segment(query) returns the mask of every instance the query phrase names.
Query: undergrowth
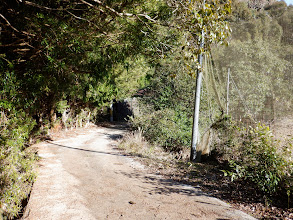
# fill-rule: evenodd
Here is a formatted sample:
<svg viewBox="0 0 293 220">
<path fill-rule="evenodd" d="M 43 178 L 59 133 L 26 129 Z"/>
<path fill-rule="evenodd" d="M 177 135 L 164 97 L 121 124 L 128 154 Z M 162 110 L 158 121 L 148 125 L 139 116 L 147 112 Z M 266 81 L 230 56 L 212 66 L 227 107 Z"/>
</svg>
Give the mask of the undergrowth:
<svg viewBox="0 0 293 220">
<path fill-rule="evenodd" d="M 141 130 L 137 130 L 129 133 L 123 137 L 119 144 L 119 148 L 123 149 L 124 150 L 129 154 L 137 156 L 154 160 L 160 159 L 165 160 L 169 159 L 173 156 L 162 149 L 164 148 L 162 148 L 151 144 L 144 138 L 142 133 Z"/>
<path fill-rule="evenodd" d="M 2 219 L 12 219 L 19 216 L 18 215 L 22 207 L 22 201 L 27 198 L 31 190 L 31 188 L 35 178 L 35 174 L 33 170 L 33 166 L 36 159 L 35 153 L 26 147 L 29 135 L 35 124 L 33 120 L 27 116 L 23 111 L 19 110 L 4 108 L 8 106 L 2 105 L 0 113 L 0 218 L 2 215 Z"/>
<path fill-rule="evenodd" d="M 263 194 L 267 203 L 269 204 L 273 203 L 278 194 L 286 193 L 288 197 L 288 208 L 293 206 L 289 203 L 292 198 L 293 183 L 292 182 L 293 166 L 291 158 L 292 145 L 289 141 L 286 145 L 280 145 L 279 141 L 275 139 L 269 127 L 261 124 L 256 124 L 254 127 L 250 126 L 247 128 L 241 125 L 236 125 L 231 119 L 227 117 L 215 124 L 214 128 L 217 132 L 217 140 L 215 140 L 216 149 L 221 156 L 221 159 L 228 162 L 229 168 L 223 170 L 224 174 L 230 177 L 231 181 L 242 180 L 252 182 Z"/>
</svg>

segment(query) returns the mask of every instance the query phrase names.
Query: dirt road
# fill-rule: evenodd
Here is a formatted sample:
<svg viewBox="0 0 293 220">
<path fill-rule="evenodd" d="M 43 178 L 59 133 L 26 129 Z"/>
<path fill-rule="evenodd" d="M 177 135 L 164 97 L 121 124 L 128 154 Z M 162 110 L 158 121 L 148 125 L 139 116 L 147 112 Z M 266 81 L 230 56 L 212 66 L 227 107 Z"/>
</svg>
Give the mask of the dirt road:
<svg viewBox="0 0 293 220">
<path fill-rule="evenodd" d="M 142 219 L 146 220 L 154 219 L 254 219 L 248 215 L 233 209 L 227 204 L 219 200 L 204 194 L 197 187 L 187 186 L 148 172 L 144 167 L 130 158 L 122 155 L 114 149 L 115 139 L 123 134 L 124 130 L 117 128 L 104 128 L 93 127 L 85 129 L 80 129 L 58 140 L 46 142 L 36 145 L 41 159 L 39 163 L 38 174 L 27 208 L 22 219 L 37 220 L 76 220 L 83 219 L 87 220 L 98 219 Z"/>
</svg>

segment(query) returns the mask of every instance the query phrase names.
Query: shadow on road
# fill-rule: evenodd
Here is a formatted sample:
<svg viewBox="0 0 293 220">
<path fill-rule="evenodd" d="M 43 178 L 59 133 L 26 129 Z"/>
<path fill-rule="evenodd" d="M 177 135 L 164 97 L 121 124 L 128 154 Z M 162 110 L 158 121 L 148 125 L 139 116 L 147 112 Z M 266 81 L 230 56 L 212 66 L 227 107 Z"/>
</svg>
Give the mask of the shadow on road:
<svg viewBox="0 0 293 220">
<path fill-rule="evenodd" d="M 123 155 L 118 152 L 117 153 L 113 152 L 98 151 L 94 150 L 85 149 L 73 147 L 68 146 L 54 143 L 55 142 L 47 141 L 45 142 L 47 143 L 58 147 L 65 148 L 73 150 L 76 150 L 88 152 L 100 154 L 111 155 L 116 156 L 120 156 L 125 157 L 125 155 Z"/>
<path fill-rule="evenodd" d="M 98 125 L 103 127 L 117 130 L 122 130 L 124 131 L 129 129 L 130 127 L 128 123 L 126 122 L 102 122 L 104 123 L 99 123 Z"/>
<path fill-rule="evenodd" d="M 112 140 L 116 141 L 123 138 L 123 135 L 119 134 L 107 134 L 105 133 L 106 136 Z"/>
<path fill-rule="evenodd" d="M 121 174 L 129 178 L 133 178 L 142 180 L 143 182 L 148 184 L 147 187 L 142 187 L 144 191 L 150 195 L 158 194 L 161 195 L 166 195 L 177 194 L 189 196 L 193 196 L 195 202 L 205 204 L 216 206 L 222 206 L 222 204 L 220 204 L 214 200 L 214 198 L 206 193 L 202 192 L 199 188 L 200 187 L 195 187 L 188 185 L 183 184 L 170 179 L 166 179 L 160 175 L 145 175 L 134 172 L 133 173 L 119 172 Z M 211 199 L 206 199 L 206 198 L 210 198 Z"/>
</svg>

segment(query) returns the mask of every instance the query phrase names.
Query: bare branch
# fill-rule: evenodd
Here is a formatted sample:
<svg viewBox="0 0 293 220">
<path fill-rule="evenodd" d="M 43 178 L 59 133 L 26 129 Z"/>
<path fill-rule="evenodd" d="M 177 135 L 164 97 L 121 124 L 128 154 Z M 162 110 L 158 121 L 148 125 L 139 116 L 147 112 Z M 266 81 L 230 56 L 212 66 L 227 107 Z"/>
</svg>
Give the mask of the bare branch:
<svg viewBox="0 0 293 220">
<path fill-rule="evenodd" d="M 100 27 L 99 27 L 95 24 L 89 20 L 81 17 L 77 16 L 69 11 L 68 10 L 64 10 L 75 18 L 80 20 L 84 20 L 84 21 L 88 22 L 88 23 L 93 25 L 105 35 L 107 35 L 107 33 L 101 30 Z"/>
<path fill-rule="evenodd" d="M 0 13 L 0 17 L 2 17 L 11 28 L 15 31 L 19 33 L 21 32 L 18 30 L 10 24 L 10 22 L 1 14 Z"/>
<path fill-rule="evenodd" d="M 39 5 L 35 3 L 27 1 L 24 1 L 25 4 L 35 7 L 42 9 L 44 9 L 52 11 L 59 11 L 64 9 L 57 9 L 51 8 L 44 6 Z"/>
<path fill-rule="evenodd" d="M 92 0 L 95 2 L 101 5 L 105 8 L 117 15 L 117 16 L 122 17 L 121 13 L 118 12 L 114 9 L 104 4 L 104 3 L 99 0 Z"/>
<path fill-rule="evenodd" d="M 35 48 L 28 43 L 26 42 L 18 43 L 22 40 L 19 40 L 13 43 L 8 44 L 0 45 L 0 47 L 15 47 L 22 46 L 20 47 L 24 46 L 27 46 L 33 48 Z"/>
<path fill-rule="evenodd" d="M 88 2 L 84 0 L 79 0 L 82 2 L 87 5 L 89 5 L 89 6 L 94 8 L 98 10 L 103 13 L 104 13 L 106 12 L 101 9 L 92 4 L 91 4 Z"/>
<path fill-rule="evenodd" d="M 157 21 L 152 18 L 148 15 L 144 14 L 137 14 L 137 16 L 141 16 L 146 18 L 148 20 L 153 21 L 151 22 L 157 23 Z"/>
<path fill-rule="evenodd" d="M 136 18 L 137 16 L 138 20 L 145 24 L 148 29 L 152 32 L 153 32 L 153 31 L 147 23 L 145 23 L 142 19 L 141 21 L 141 17 L 140 19 L 137 15 Z"/>
<path fill-rule="evenodd" d="M 146 19 L 156 23 L 157 21 L 150 17 L 149 15 L 145 14 L 135 14 L 124 12 L 120 13 L 118 12 L 114 9 L 106 5 L 102 2 L 99 0 L 92 0 L 95 2 L 99 4 L 110 11 L 116 15 L 120 17 L 136 17 L 140 16 L 146 18 Z M 85 0 L 81 0 L 82 2 Z"/>
<path fill-rule="evenodd" d="M 14 50 L 12 51 L 14 52 L 26 52 L 31 50 L 27 48 L 19 48 Z"/>
<path fill-rule="evenodd" d="M 13 26 L 11 24 L 1 13 L 0 16 L 0 17 L 4 19 L 9 26 L 10 27 L 15 31 L 22 34 L 32 36 L 36 36 L 34 34 L 30 34 L 30 33 L 24 31 L 20 31 L 18 30 Z"/>
<path fill-rule="evenodd" d="M 77 16 L 69 11 L 68 10 L 64 10 L 75 18 L 81 20 L 88 21 L 86 22 L 90 23 L 92 22 L 87 19 Z"/>
</svg>

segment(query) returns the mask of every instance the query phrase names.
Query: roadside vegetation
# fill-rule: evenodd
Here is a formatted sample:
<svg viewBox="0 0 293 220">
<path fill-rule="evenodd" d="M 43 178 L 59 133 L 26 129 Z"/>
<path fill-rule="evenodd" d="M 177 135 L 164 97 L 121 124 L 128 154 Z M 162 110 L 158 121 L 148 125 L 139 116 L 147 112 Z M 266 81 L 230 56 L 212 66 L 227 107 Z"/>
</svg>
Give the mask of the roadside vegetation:
<svg viewBox="0 0 293 220">
<path fill-rule="evenodd" d="M 22 207 L 22 201 L 28 197 L 35 177 L 34 169 L 34 163 L 36 159 L 35 153 L 28 149 L 26 145 L 29 135 L 35 124 L 32 119 L 26 117 L 25 113 L 11 108 L 8 112 L 7 105 L 5 111 L 0 111 L 0 133 L 1 137 L 0 142 L 1 146 L 0 151 L 0 187 L 1 215 L 3 214 L 9 219 L 17 216 Z"/>
<path fill-rule="evenodd" d="M 293 28 L 293 7 L 277 1 L 231 1 L 207 1 L 204 7 L 201 1 L 154 0 L 144 1 L 94 1 L 90 0 L 56 1 L 33 0 L 29 1 L 3 0 L 0 6 L 0 168 L 0 217 L 11 219 L 19 217 L 22 201 L 27 198 L 36 175 L 33 170 L 37 155 L 29 149 L 30 144 L 48 138 L 51 132 L 85 126 L 89 123 L 109 119 L 108 108 L 112 100 L 120 100 L 134 96 L 139 89 L 143 89 L 143 96 L 139 98 L 139 114 L 129 120 L 135 133 L 127 137 L 122 144 L 133 153 L 156 160 L 155 153 L 162 154 L 166 164 L 177 164 L 194 173 L 193 167 L 210 168 L 210 164 L 193 164 L 186 161 L 191 142 L 191 136 L 196 70 L 202 68 L 204 75 L 201 100 L 200 125 L 201 141 L 198 145 L 201 151 L 210 156 L 208 161 L 217 161 L 217 169 L 234 183 L 243 180 L 259 189 L 266 204 L 274 204 L 277 195 L 285 196 L 288 208 L 292 207 L 292 146 L 289 140 L 278 142 L 272 135 L 269 128 L 277 119 L 286 117 L 292 110 Z M 231 74 L 228 115 L 226 105 L 226 80 L 229 70 Z M 203 52 L 205 56 L 203 67 L 198 66 L 197 55 Z M 205 28 L 206 47 L 200 49 L 203 25 Z"/>
</svg>

